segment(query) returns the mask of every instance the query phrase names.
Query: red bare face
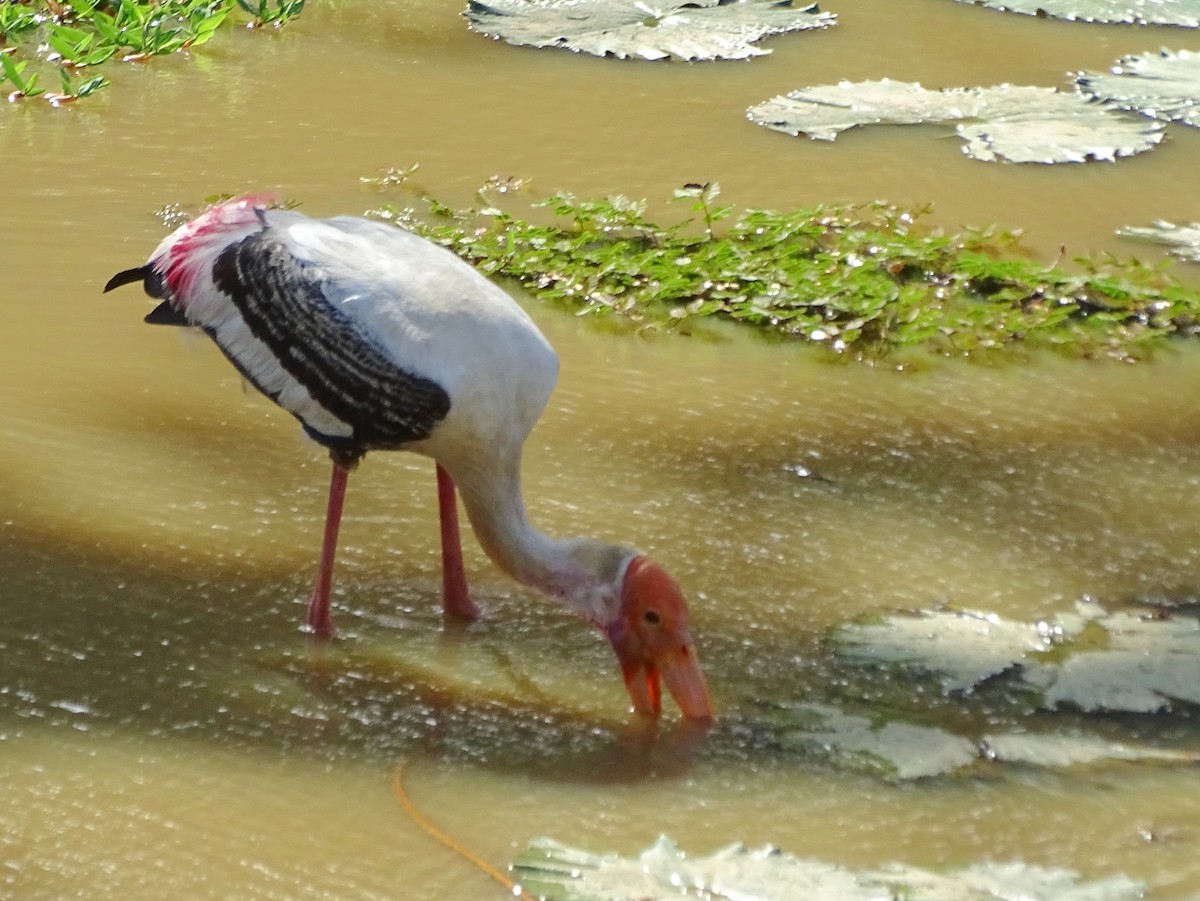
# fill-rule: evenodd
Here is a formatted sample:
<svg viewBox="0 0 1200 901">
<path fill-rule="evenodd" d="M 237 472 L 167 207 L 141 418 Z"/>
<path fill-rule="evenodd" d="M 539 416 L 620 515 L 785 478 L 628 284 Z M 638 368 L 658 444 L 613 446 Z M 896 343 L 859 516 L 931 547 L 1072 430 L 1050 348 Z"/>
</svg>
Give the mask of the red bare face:
<svg viewBox="0 0 1200 901">
<path fill-rule="evenodd" d="M 640 713 L 658 715 L 661 707 L 661 684 L 665 684 L 684 716 L 693 719 L 711 720 L 714 716 L 713 706 L 696 654 L 689 627 L 686 602 L 678 586 L 662 568 L 643 557 L 637 557 L 630 564 L 624 581 L 622 615 L 608 631 L 635 709 Z"/>
</svg>

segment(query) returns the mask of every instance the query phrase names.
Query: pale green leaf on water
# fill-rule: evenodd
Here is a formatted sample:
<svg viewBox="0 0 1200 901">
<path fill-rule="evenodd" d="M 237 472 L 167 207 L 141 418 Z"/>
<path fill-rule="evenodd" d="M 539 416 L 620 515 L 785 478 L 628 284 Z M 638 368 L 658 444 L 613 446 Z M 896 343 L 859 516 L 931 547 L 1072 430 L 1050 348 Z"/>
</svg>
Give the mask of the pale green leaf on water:
<svg viewBox="0 0 1200 901">
<path fill-rule="evenodd" d="M 1079 604 L 1076 609 L 1038 623 L 1016 623 L 992 615 L 957 611 L 931 611 L 891 617 L 881 623 L 850 624 L 834 634 L 840 656 L 860 662 L 909 665 L 936 675 L 946 690 L 966 693 L 979 690 L 989 677 L 1011 670 L 1021 686 L 1038 696 L 1039 705 L 1050 710 L 1064 706 L 1087 711 L 1155 712 L 1171 708 L 1173 701 L 1200 705 L 1200 623 L 1194 615 L 1153 609 L 1107 612 L 1095 604 Z M 1092 638 L 1073 647 L 1072 642 L 1086 633 Z M 1053 653 L 1037 654 L 1039 641 L 1044 651 Z"/>
<path fill-rule="evenodd" d="M 744 899 L 827 899 L 831 901 L 865 901 L 879 897 L 876 890 L 861 884 L 854 873 L 831 864 L 796 859 L 773 848 L 752 849 L 734 844 L 707 857 L 689 858 L 666 836 L 632 859 L 613 854 L 593 854 L 543 838 L 535 840 L 513 864 L 514 875 L 523 888 L 549 901 L 648 901 L 684 897 L 728 897 Z"/>
<path fill-rule="evenodd" d="M 978 744 L 968 739 L 934 727 L 898 722 L 876 723 L 866 717 L 851 715 L 835 709 L 813 705 L 800 709 L 806 714 L 816 714 L 816 720 L 807 725 L 782 733 L 779 740 L 784 746 L 817 749 L 834 754 L 840 763 L 855 762 L 895 779 L 910 780 L 945 774 L 973 764 L 981 758 Z"/>
<path fill-rule="evenodd" d="M 578 0 L 473 0 L 464 14 L 474 30 L 516 45 L 563 48 L 595 55 L 623 58 L 699 60 L 742 59 L 771 52 L 755 45 L 768 35 L 833 26 L 837 17 L 812 5 L 795 5 L 792 0 Z"/>
<path fill-rule="evenodd" d="M 970 611 L 933 610 L 907 615 L 891 616 L 881 621 L 849 624 L 835 633 L 839 656 L 859 662 L 908 665 L 936 674 L 945 691 L 969 694 L 984 681 L 1017 666 L 1034 655 L 1047 651 L 1062 634 L 1061 630 L 1043 623 L 1023 623 L 1003 619 L 997 615 Z"/>
<path fill-rule="evenodd" d="M 1172 255 L 1187 261 L 1200 263 L 1200 222 L 1194 222 L 1187 225 L 1179 225 L 1163 220 L 1157 220 L 1149 226 L 1141 227 L 1126 227 L 1117 231 L 1119 235 L 1168 246 Z"/>
<path fill-rule="evenodd" d="M 1171 25 L 1183 27 L 1200 27 L 1200 0 L 959 0 L 966 2 L 1008 12 L 1094 23 L 1123 23 L 1145 25 Z"/>
<path fill-rule="evenodd" d="M 988 759 L 1004 763 L 1020 763 L 1046 767 L 1062 768 L 1106 762 L 1121 761 L 1173 764 L 1193 764 L 1200 761 L 1200 752 L 1166 748 L 1160 748 L 1110 741 L 1092 736 L 1072 734 L 1024 733 L 984 735 L 980 746 Z"/>
<path fill-rule="evenodd" d="M 910 781 L 959 773 L 991 763 L 1016 764 L 1057 769 L 1128 762 L 1192 765 L 1200 760 L 1200 752 L 1118 741 L 1075 731 L 1064 733 L 1029 731 L 995 732 L 978 738 L 957 734 L 947 728 L 897 720 L 895 710 L 885 717 L 867 717 L 820 704 L 782 704 L 763 712 L 762 722 L 769 719 L 775 743 L 781 748 L 826 757 L 837 767 L 865 772 L 896 781 Z"/>
<path fill-rule="evenodd" d="M 890 865 L 871 875 L 878 887 L 899 886 L 898 892 L 882 897 L 920 901 L 1057 901 L 1119 901 L 1144 897 L 1145 886 L 1121 875 L 1081 884 L 1073 871 L 1058 868 L 1029 865 L 1019 862 L 997 863 L 988 862 L 945 873 L 935 873 L 911 867 Z"/>
<path fill-rule="evenodd" d="M 1071 654 L 1060 663 L 1044 664 L 1052 676 L 1045 689 L 1044 704 L 1051 708 L 1066 704 L 1085 710 L 1152 712 L 1168 708 L 1173 700 L 1200 705 L 1200 622 L 1191 617 L 1160 616 L 1146 611 L 1115 612 L 1096 621 L 1108 634 L 1108 648 Z"/>
<path fill-rule="evenodd" d="M 737 843 L 706 857 L 690 857 L 665 836 L 635 857 L 591 853 L 544 838 L 535 840 L 513 864 L 514 875 L 525 890 L 551 901 L 664 901 L 683 897 L 759 901 L 877 901 L 884 898 L 923 899 L 927 901 L 995 901 L 1018 898 L 1034 901 L 1121 901 L 1143 897 L 1144 886 L 1121 875 L 1084 883 L 1070 870 L 1027 865 L 1020 862 L 979 864 L 941 873 L 898 864 L 886 865 L 877 870 L 853 870 L 826 862 L 798 858 L 769 846 L 754 850 Z"/>
<path fill-rule="evenodd" d="M 814 139 L 834 140 L 840 132 L 857 126 L 877 124 L 906 125 L 933 123 L 956 123 L 956 132 L 965 142 L 964 153 L 983 161 L 1003 160 L 1021 163 L 1058 163 L 1109 160 L 1145 152 L 1162 140 L 1163 126 L 1098 103 L 1078 93 L 1042 87 L 1003 85 L 987 88 L 955 88 L 929 91 L 919 84 L 885 79 L 876 81 L 848 82 L 802 88 L 749 108 L 748 117 L 757 124 L 793 135 L 805 134 Z"/>
<path fill-rule="evenodd" d="M 1127 56 L 1118 60 L 1108 72 L 1079 72 L 1074 77 L 1075 83 L 1084 94 L 1123 109 L 1134 110 L 1159 120 L 1180 122 L 1200 128 L 1200 53 L 1191 53 L 1187 50 L 1171 51 L 1165 49 L 1158 52 Z"/>
</svg>

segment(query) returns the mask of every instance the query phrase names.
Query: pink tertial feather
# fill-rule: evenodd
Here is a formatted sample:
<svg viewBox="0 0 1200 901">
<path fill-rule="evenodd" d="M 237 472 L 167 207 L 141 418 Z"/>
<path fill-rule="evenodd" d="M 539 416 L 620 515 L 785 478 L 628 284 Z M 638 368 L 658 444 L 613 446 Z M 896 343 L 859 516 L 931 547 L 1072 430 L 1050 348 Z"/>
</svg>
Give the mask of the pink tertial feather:
<svg viewBox="0 0 1200 901">
<path fill-rule="evenodd" d="M 216 255 L 241 234 L 250 234 L 262 228 L 262 212 L 275 201 L 269 194 L 247 196 L 217 204 L 197 218 L 177 229 L 160 244 L 151 257 L 150 265 L 164 277 L 173 296 L 186 308 L 197 280 L 208 271 Z"/>
</svg>

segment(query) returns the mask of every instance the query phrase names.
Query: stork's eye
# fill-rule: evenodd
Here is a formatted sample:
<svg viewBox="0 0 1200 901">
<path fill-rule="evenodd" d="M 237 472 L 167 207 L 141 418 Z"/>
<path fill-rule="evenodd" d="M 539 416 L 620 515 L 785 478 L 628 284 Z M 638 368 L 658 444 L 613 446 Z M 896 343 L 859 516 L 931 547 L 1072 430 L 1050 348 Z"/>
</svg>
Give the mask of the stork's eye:
<svg viewBox="0 0 1200 901">
<path fill-rule="evenodd" d="M 660 616 L 656 610 L 647 610 L 644 614 L 644 621 L 652 625 L 658 625 L 661 620 Z"/>
</svg>

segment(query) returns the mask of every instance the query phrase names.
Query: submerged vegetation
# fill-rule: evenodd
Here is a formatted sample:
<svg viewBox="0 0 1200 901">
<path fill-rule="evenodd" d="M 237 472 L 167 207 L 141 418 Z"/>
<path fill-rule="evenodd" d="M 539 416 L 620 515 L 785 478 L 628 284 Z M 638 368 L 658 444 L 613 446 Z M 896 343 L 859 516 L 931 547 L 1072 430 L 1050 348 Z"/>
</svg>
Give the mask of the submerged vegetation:
<svg viewBox="0 0 1200 901">
<path fill-rule="evenodd" d="M 903 348 L 927 348 L 939 353 L 976 355 L 1008 347 L 1052 347 L 1078 356 L 1139 359 L 1164 338 L 1200 332 L 1200 295 L 1169 274 L 1168 267 L 1109 257 L 1076 259 L 1071 266 L 1032 260 L 1015 233 L 986 229 L 948 233 L 924 223 L 928 210 L 905 210 L 883 203 L 790 210 L 743 210 L 716 204 L 718 185 L 688 185 L 674 193 L 692 211 L 665 226 L 648 220 L 646 203 L 619 196 L 587 201 L 562 192 L 532 205 L 553 215 L 538 222 L 521 218 L 495 204 L 495 195 L 510 193 L 514 184 L 494 182 L 479 193 L 480 209 L 456 210 L 426 196 L 427 210 L 385 204 L 370 212 L 432 238 L 493 276 L 515 280 L 534 295 L 562 303 L 582 314 L 619 318 L 640 327 L 692 331 L 713 317 L 751 326 L 763 332 L 815 342 L 855 359 L 873 359 Z M 413 170 L 390 171 L 374 183 L 392 186 L 403 183 Z"/>
<path fill-rule="evenodd" d="M 57 106 L 89 95 L 110 83 L 103 75 L 87 76 L 83 74 L 116 57 L 127 62 L 139 62 L 204 44 L 227 22 L 238 21 L 250 26 L 281 25 L 301 13 L 306 0 L 40 0 L 9 0 L 0 3 L 0 85 L 10 101 L 41 96 Z M 48 93 L 41 81 L 50 72 L 56 73 L 62 91 Z"/>
</svg>

